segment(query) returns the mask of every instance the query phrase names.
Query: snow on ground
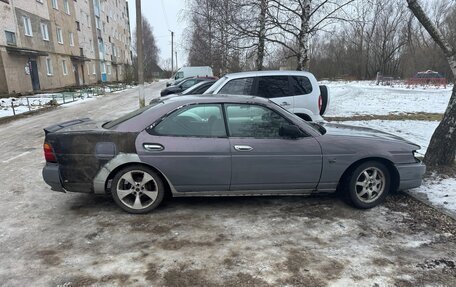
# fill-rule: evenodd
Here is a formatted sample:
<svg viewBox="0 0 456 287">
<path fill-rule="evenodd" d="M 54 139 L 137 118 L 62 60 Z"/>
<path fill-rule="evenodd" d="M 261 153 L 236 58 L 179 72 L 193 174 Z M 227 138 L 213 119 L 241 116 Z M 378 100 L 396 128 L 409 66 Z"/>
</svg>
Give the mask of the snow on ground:
<svg viewBox="0 0 456 287">
<path fill-rule="evenodd" d="M 344 121 L 338 123 L 349 125 L 366 127 L 375 129 L 389 133 L 397 135 L 421 146 L 419 153 L 424 155 L 426 151 L 430 141 L 431 137 L 439 122 L 435 121 L 428 121 L 406 120 L 402 121 L 390 120 L 372 120 L 368 121 Z"/>
<path fill-rule="evenodd" d="M 425 181 L 421 187 L 411 190 L 411 192 L 426 197 L 432 204 L 448 210 L 456 216 L 456 178 L 447 178 L 443 179 L 437 176 L 437 179 Z"/>
<path fill-rule="evenodd" d="M 443 113 L 448 103 L 451 94 L 452 86 L 442 87 L 438 88 L 434 87 L 422 87 L 408 88 L 405 86 L 378 86 L 374 83 L 369 81 L 363 81 L 361 82 L 322 82 L 330 88 L 330 106 L 326 116 L 342 116 L 365 115 L 386 115 L 392 113 L 415 113 L 419 112 L 434 113 Z"/>
<path fill-rule="evenodd" d="M 77 104 L 83 101 L 92 99 L 98 95 L 95 90 L 91 89 L 86 90 L 66 93 L 47 93 L 15 98 L 16 97 L 4 98 L 0 99 L 0 118 L 2 117 L 11 116 L 42 108 L 50 105 L 52 100 L 61 105 Z M 133 87 L 128 85 L 122 90 L 115 90 L 108 86 L 103 88 L 105 93 L 118 93 Z M 13 105 L 14 107 L 14 113 L 13 110 Z"/>
</svg>

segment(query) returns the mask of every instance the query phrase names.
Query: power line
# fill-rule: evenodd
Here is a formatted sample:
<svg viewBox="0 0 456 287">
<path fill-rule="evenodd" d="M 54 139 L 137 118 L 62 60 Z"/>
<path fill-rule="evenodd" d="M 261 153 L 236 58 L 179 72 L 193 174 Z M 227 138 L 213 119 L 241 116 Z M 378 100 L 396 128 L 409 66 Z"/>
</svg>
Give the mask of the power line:
<svg viewBox="0 0 456 287">
<path fill-rule="evenodd" d="M 166 12 L 163 0 L 161 0 L 162 11 L 165 19 L 165 22 L 167 26 L 168 30 L 170 30 L 170 27 L 168 21 Z"/>
</svg>

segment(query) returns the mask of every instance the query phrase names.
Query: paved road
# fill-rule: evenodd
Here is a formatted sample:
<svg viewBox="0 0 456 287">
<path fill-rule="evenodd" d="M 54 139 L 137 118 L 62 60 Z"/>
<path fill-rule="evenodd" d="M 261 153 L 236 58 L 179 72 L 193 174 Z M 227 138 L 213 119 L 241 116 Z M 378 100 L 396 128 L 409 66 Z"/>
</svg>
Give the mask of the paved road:
<svg viewBox="0 0 456 287">
<path fill-rule="evenodd" d="M 117 94 L 112 94 L 90 101 L 0 125 L 0 172 L 1 176 L 0 227 L 0 285 L 7 286 L 242 286 L 418 286 L 427 285 L 456 286 L 456 225 L 452 220 L 403 195 L 393 195 L 383 206 L 366 211 L 352 209 L 334 196 L 304 198 L 300 197 L 177 199 L 168 201 L 155 211 L 147 215 L 129 215 L 118 209 L 110 199 L 84 194 L 67 194 L 51 192 L 41 179 L 43 127 L 58 122 L 80 117 L 90 117 L 98 120 L 111 118 L 134 109 L 137 104 L 137 91 L 133 89 Z M 157 95 L 163 83 L 156 83 L 147 87 L 146 94 L 149 99 Z"/>
</svg>

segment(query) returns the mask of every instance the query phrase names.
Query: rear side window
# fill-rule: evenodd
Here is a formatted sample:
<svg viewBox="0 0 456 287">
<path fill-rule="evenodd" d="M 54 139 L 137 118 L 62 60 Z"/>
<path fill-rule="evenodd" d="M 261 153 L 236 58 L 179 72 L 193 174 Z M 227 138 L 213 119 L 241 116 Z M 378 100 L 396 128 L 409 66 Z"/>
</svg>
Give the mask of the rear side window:
<svg viewBox="0 0 456 287">
<path fill-rule="evenodd" d="M 309 79 L 309 78 L 302 76 L 292 76 L 291 79 L 291 84 L 293 92 L 293 95 L 299 95 L 310 94 L 312 91 L 312 85 Z"/>
<path fill-rule="evenodd" d="M 289 81 L 287 76 L 268 76 L 264 77 L 258 77 L 258 89 L 257 96 L 268 98 L 287 97 L 293 95 L 290 89 Z"/>
<path fill-rule="evenodd" d="M 252 95 L 253 78 L 242 78 L 240 79 L 234 79 L 230 81 L 222 87 L 222 89 L 217 93 L 222 94 L 243 95 Z"/>
</svg>

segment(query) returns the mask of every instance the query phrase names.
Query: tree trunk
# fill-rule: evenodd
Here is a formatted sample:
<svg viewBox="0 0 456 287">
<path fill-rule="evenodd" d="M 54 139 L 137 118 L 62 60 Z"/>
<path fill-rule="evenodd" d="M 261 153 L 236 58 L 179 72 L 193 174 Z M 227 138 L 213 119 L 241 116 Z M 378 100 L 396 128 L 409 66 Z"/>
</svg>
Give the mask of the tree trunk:
<svg viewBox="0 0 456 287">
<path fill-rule="evenodd" d="M 454 86 L 448 106 L 439 125 L 435 131 L 432 137 L 424 159 L 424 161 L 427 165 L 432 166 L 452 165 L 454 163 L 456 152 L 456 86 Z M 418 20 L 428 32 L 435 42 L 443 51 L 451 68 L 454 77 L 456 77 L 456 50 L 444 38 L 441 33 L 430 20 L 416 0 L 407 0 L 410 9 Z"/>
<path fill-rule="evenodd" d="M 265 25 L 267 8 L 267 0 L 261 0 L 260 7 L 259 23 L 260 25 L 257 54 L 256 65 L 257 70 L 259 71 L 263 70 L 264 53 L 265 49 L 265 41 L 266 29 Z"/>
<path fill-rule="evenodd" d="M 311 9 L 311 0 L 304 0 L 301 18 L 301 25 L 300 29 L 298 42 L 297 69 L 298 71 L 303 70 L 309 70 L 309 43 L 310 39 L 309 30 L 309 21 Z"/>
</svg>

